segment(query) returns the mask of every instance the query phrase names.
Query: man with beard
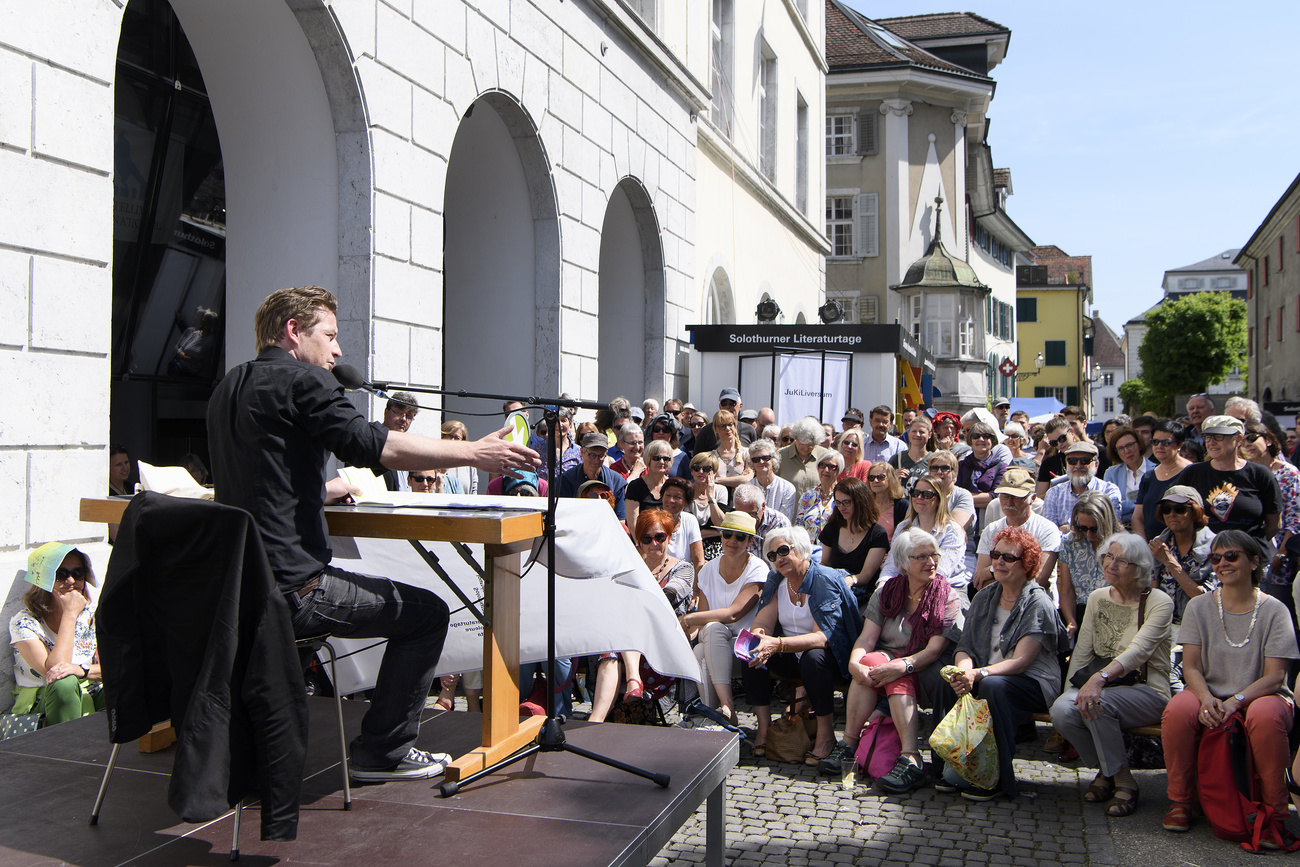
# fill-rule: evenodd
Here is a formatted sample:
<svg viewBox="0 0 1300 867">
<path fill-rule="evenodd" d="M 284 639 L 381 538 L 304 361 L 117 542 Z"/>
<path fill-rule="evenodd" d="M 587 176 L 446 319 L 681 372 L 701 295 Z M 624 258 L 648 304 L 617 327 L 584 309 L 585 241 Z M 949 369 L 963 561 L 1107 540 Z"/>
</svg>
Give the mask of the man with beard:
<svg viewBox="0 0 1300 867">
<path fill-rule="evenodd" d="M 1065 455 L 1068 473 L 1066 477 L 1052 485 L 1044 499 L 1042 515 L 1063 531 L 1068 531 L 1074 504 L 1082 493 L 1089 490 L 1105 493 L 1112 500 L 1117 524 L 1120 520 L 1122 495 L 1117 486 L 1096 476 L 1098 464 L 1098 448 L 1089 441 L 1075 442 L 1065 450 Z"/>
</svg>

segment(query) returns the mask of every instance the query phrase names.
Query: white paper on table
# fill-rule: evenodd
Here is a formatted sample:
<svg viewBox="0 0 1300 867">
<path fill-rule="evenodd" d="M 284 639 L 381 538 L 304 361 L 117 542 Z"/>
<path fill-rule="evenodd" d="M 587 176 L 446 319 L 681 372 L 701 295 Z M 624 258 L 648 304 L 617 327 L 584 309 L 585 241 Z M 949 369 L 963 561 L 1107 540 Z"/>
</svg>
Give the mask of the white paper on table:
<svg viewBox="0 0 1300 867">
<path fill-rule="evenodd" d="M 197 482 L 185 467 L 157 467 L 138 459 L 139 485 L 141 490 L 160 493 L 176 497 L 200 499 L 213 499 L 213 491 Z"/>
<path fill-rule="evenodd" d="M 339 476 L 357 491 L 353 496 L 353 500 L 360 504 L 376 504 L 391 505 L 388 488 L 382 477 L 376 476 L 369 468 L 359 467 L 341 466 L 338 470 Z"/>
</svg>

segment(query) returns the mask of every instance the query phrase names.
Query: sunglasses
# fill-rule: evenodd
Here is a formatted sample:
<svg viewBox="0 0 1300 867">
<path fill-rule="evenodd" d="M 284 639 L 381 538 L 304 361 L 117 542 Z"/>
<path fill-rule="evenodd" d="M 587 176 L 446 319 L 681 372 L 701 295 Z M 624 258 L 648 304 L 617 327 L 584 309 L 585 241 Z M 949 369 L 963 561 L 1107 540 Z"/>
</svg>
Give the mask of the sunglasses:
<svg viewBox="0 0 1300 867">
<path fill-rule="evenodd" d="M 995 438 L 991 435 L 986 433 L 974 433 L 970 435 L 970 440 L 986 440 L 991 441 Z"/>
<path fill-rule="evenodd" d="M 915 490 L 911 493 L 911 497 L 914 499 L 928 500 L 937 499 L 938 495 L 936 491 Z"/>
<path fill-rule="evenodd" d="M 1165 448 L 1174 446 L 1176 442 L 1173 438 L 1163 439 L 1152 438 L 1150 442 L 1153 447 Z"/>
<path fill-rule="evenodd" d="M 847 440 L 841 444 L 840 449 L 859 449 L 860 446 L 856 440 Z"/>
<path fill-rule="evenodd" d="M 873 474 L 869 474 L 867 478 L 868 482 L 877 482 L 886 480 L 887 476 L 886 474 L 881 474 L 877 475 Z"/>
<path fill-rule="evenodd" d="M 932 473 L 946 473 L 955 472 L 955 467 L 946 465 L 930 465 L 929 470 Z"/>
<path fill-rule="evenodd" d="M 69 569 L 61 567 L 57 569 L 55 574 L 57 580 L 62 581 L 71 578 L 75 581 L 84 581 L 88 573 L 87 567 L 76 567 Z"/>
<path fill-rule="evenodd" d="M 790 444 L 794 442 L 794 437 L 790 436 L 781 436 L 780 441 L 784 444 Z"/>
<path fill-rule="evenodd" d="M 792 550 L 791 546 L 787 545 L 783 545 L 771 550 L 766 554 L 766 558 L 769 562 L 774 563 L 780 558 L 789 556 Z"/>
<path fill-rule="evenodd" d="M 1214 552 L 1209 555 L 1209 559 L 1212 564 L 1217 566 L 1221 561 L 1225 560 L 1229 563 L 1235 563 L 1244 556 L 1244 552 L 1237 550 L 1227 550 L 1222 552 Z"/>
<path fill-rule="evenodd" d="M 670 463 L 674 459 L 670 456 L 655 456 L 650 459 L 651 461 L 656 462 L 665 462 Z"/>
<path fill-rule="evenodd" d="M 1078 533 L 1082 535 L 1096 535 L 1099 531 L 1099 527 L 1096 525 L 1085 525 L 1076 522 L 1072 524 L 1073 529 Z"/>
<path fill-rule="evenodd" d="M 411 474 L 409 477 L 410 481 L 416 483 L 432 483 L 436 481 L 436 476 Z"/>
<path fill-rule="evenodd" d="M 1058 447 L 1067 443 L 1069 437 L 1069 433 L 1062 433 L 1059 437 L 1049 440 L 1050 444 Z"/>
<path fill-rule="evenodd" d="M 1091 457 L 1085 456 L 1083 457 L 1071 457 L 1067 458 L 1067 464 L 1071 466 L 1086 466 L 1092 463 L 1095 459 Z"/>
<path fill-rule="evenodd" d="M 772 459 L 772 455 L 762 455 L 760 456 L 750 456 L 750 463 L 769 463 Z"/>
<path fill-rule="evenodd" d="M 1252 432 L 1245 435 L 1245 441 L 1249 443 L 1254 443 L 1263 437 L 1263 434 Z"/>
<path fill-rule="evenodd" d="M 692 422 L 689 426 L 693 429 L 699 429 L 705 427 L 707 423 L 702 421 L 697 422 Z"/>
<path fill-rule="evenodd" d="M 705 465 L 699 465 L 697 466 L 691 466 L 691 472 L 705 474 L 716 471 L 712 468 Z"/>
<path fill-rule="evenodd" d="M 1174 514 L 1183 515 L 1188 513 L 1190 508 L 1185 504 L 1179 504 L 1163 502 L 1159 506 L 1159 514 L 1164 515 Z"/>
<path fill-rule="evenodd" d="M 990 555 L 991 561 L 995 561 L 1001 560 L 1007 563 L 1013 563 L 1023 561 L 1023 556 L 999 551 L 993 551 Z"/>
<path fill-rule="evenodd" d="M 642 545 L 648 545 L 652 543 L 657 544 L 662 544 L 667 540 L 668 534 L 661 531 L 653 534 L 647 534 L 642 536 L 640 541 Z"/>
<path fill-rule="evenodd" d="M 652 434 L 670 434 L 674 431 L 672 429 L 661 427 L 656 427 L 652 429 Z"/>
<path fill-rule="evenodd" d="M 738 538 L 745 540 L 749 538 L 750 534 L 740 531 L 726 529 L 722 529 L 719 534 L 723 540 L 730 540 L 734 538 Z"/>
</svg>

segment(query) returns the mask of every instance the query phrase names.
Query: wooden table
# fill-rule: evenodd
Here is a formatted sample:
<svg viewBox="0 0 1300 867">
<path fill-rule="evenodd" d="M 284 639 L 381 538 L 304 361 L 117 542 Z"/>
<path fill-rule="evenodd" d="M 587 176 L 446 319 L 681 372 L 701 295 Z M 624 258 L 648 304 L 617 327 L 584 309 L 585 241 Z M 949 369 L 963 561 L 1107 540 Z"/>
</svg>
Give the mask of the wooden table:
<svg viewBox="0 0 1300 867">
<path fill-rule="evenodd" d="M 399 508 L 368 506 L 328 506 L 324 511 L 331 536 L 482 543 L 488 561 L 485 566 L 484 680 L 482 746 L 456 758 L 444 773 L 447 781 L 457 781 L 504 759 L 534 740 L 546 718 L 540 716 L 530 717 L 521 723 L 518 713 L 520 699 L 519 664 L 520 576 L 523 552 L 531 550 L 534 539 L 543 534 L 543 512 L 535 511 Z M 84 498 L 80 501 L 79 520 L 90 523 L 119 523 L 130 498 Z"/>
</svg>

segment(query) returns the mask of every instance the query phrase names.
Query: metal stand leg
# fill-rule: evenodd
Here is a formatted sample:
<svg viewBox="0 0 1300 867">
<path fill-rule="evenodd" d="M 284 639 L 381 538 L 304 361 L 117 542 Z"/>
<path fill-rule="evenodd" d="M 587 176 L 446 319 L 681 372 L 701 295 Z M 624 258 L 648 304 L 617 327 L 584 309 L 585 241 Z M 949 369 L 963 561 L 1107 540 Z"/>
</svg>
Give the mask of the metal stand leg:
<svg viewBox="0 0 1300 867">
<path fill-rule="evenodd" d="M 339 682 L 337 677 L 335 652 L 326 640 L 322 645 L 329 657 L 330 675 L 334 688 L 335 695 L 343 782 L 344 804 L 343 810 L 347 811 L 351 809 L 352 804 L 348 763 L 348 753 L 342 709 L 342 697 L 338 687 Z"/>
<path fill-rule="evenodd" d="M 233 832 L 230 855 L 230 861 L 239 861 L 239 841 L 242 818 L 243 799 L 236 804 L 234 815 Z"/>
<path fill-rule="evenodd" d="M 109 780 L 114 770 L 121 744 L 114 743 L 112 747 L 105 771 L 92 811 L 89 821 L 89 825 L 97 825 L 100 812 L 106 793 Z"/>
<path fill-rule="evenodd" d="M 706 807 L 706 867 L 723 867 L 726 841 L 725 806 L 725 779 L 707 796 Z"/>
</svg>

